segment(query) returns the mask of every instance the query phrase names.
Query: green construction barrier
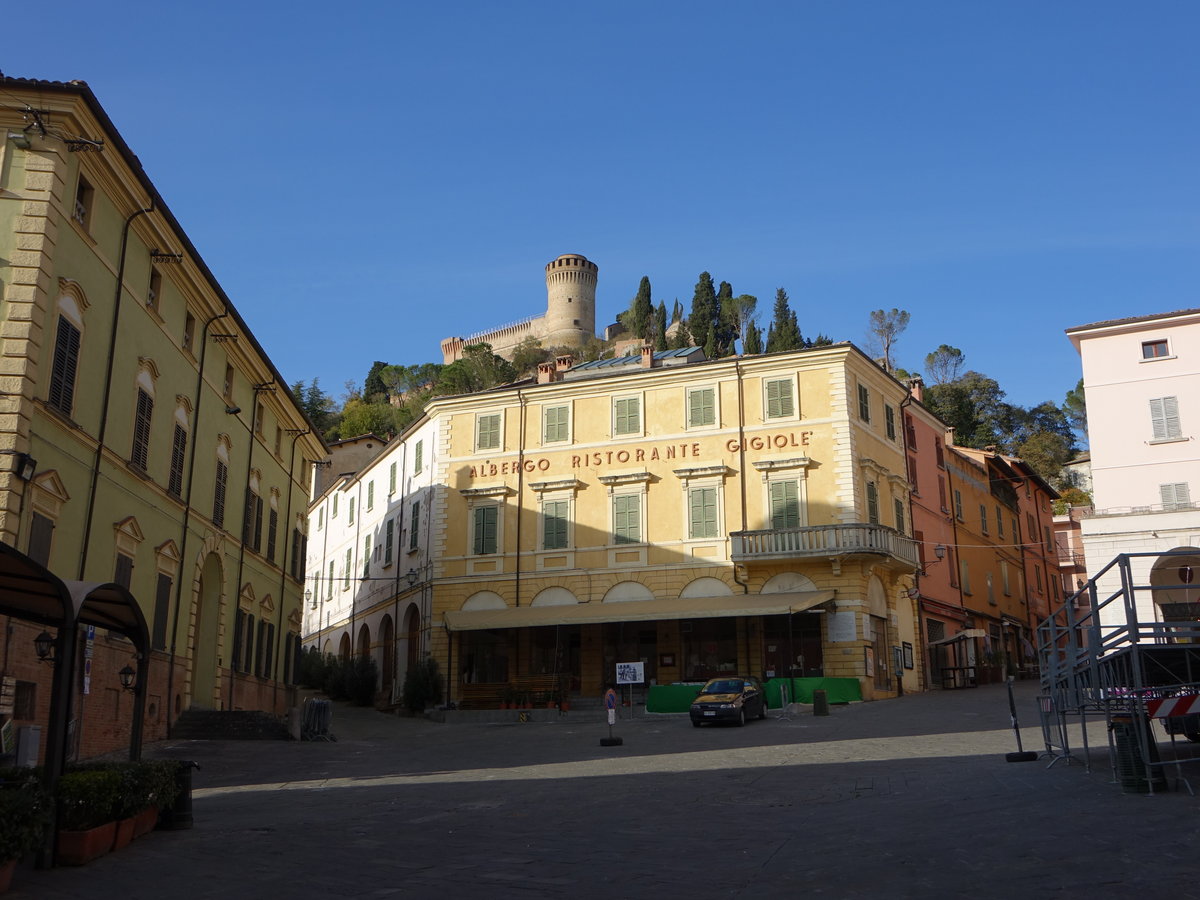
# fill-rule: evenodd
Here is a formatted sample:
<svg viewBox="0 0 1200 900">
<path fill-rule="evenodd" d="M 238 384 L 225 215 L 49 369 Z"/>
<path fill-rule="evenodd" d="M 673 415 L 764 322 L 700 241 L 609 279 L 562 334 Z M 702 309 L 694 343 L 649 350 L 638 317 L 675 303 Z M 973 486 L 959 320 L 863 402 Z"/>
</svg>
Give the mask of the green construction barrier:
<svg viewBox="0 0 1200 900">
<path fill-rule="evenodd" d="M 764 684 L 768 708 L 781 708 L 781 684 L 789 684 L 789 694 L 791 702 L 812 703 L 814 690 L 825 690 L 830 703 L 862 701 L 860 684 L 857 678 L 794 678 L 790 679 L 771 679 Z M 654 713 L 680 713 L 688 711 L 703 684 L 671 684 L 650 686 L 646 702 L 646 711 Z"/>
</svg>

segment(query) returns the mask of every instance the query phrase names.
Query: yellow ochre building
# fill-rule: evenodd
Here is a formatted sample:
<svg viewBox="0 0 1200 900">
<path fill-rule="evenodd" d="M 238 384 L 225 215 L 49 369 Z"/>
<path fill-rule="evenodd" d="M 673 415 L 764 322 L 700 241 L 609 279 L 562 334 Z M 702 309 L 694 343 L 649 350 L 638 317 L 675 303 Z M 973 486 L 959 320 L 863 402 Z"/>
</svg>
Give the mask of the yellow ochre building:
<svg viewBox="0 0 1200 900">
<path fill-rule="evenodd" d="M 368 467 L 317 498 L 310 512 L 309 572 L 320 600 L 306 615 L 306 645 L 377 654 L 386 683 L 398 683 L 408 662 L 428 652 L 447 675 L 447 699 L 465 707 L 493 705 L 510 685 L 554 675 L 572 696 L 597 696 L 613 678 L 616 662 L 642 661 L 647 685 L 700 680 L 727 672 L 781 678 L 850 678 L 851 695 L 871 700 L 919 687 L 915 602 L 909 595 L 919 558 L 907 518 L 909 488 L 900 425 L 908 391 L 853 345 L 845 343 L 809 350 L 707 361 L 697 347 L 573 365 L 568 356 L 541 366 L 537 379 L 483 393 L 434 399 L 421 420 Z M 360 517 L 353 535 L 328 530 L 389 479 L 392 489 L 372 520 Z M 391 561 L 394 541 L 416 560 L 405 585 L 396 577 L 394 599 L 371 559 Z M 427 467 L 419 476 L 409 463 L 396 488 L 396 461 L 417 457 Z M 406 659 L 386 640 L 402 617 Z M 413 477 L 426 478 L 415 506 L 404 498 Z M 350 571 L 363 578 L 346 606 Z M 374 590 L 375 603 L 352 599 Z"/>
</svg>

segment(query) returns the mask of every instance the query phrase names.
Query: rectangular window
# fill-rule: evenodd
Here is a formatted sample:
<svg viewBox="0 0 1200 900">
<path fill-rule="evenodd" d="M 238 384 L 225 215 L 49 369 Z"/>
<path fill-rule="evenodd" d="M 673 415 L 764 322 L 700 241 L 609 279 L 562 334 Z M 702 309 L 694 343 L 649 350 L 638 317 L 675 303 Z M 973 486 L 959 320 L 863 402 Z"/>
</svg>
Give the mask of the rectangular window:
<svg viewBox="0 0 1200 900">
<path fill-rule="evenodd" d="M 414 474 L 420 474 L 423 470 L 423 439 L 416 442 L 414 449 Z"/>
<path fill-rule="evenodd" d="M 223 386 L 223 396 L 228 400 L 232 399 L 234 379 L 234 368 L 232 364 L 226 364 Z"/>
<path fill-rule="evenodd" d="M 150 272 L 150 276 L 146 302 L 147 306 L 158 311 L 162 288 L 162 277 L 161 272 L 156 266 L 152 266 Z"/>
<path fill-rule="evenodd" d="M 344 591 L 349 589 L 352 576 L 352 548 L 346 548 L 343 570 L 343 589 Z"/>
<path fill-rule="evenodd" d="M 374 483 L 373 480 L 368 482 L 367 489 L 367 503 L 366 507 L 368 511 L 372 510 L 374 506 Z"/>
<path fill-rule="evenodd" d="M 324 522 L 325 507 L 321 506 L 318 511 L 317 531 L 323 530 Z"/>
<path fill-rule="evenodd" d="M 1150 399 L 1150 407 L 1152 423 L 1152 439 L 1157 441 L 1178 439 L 1182 436 L 1177 397 L 1171 397 Z"/>
<path fill-rule="evenodd" d="M 187 431 L 182 425 L 175 423 L 168 481 L 168 490 L 174 497 L 181 497 L 182 491 L 182 480 L 185 462 L 187 439 Z"/>
<path fill-rule="evenodd" d="M 72 218 L 86 229 L 89 225 L 94 199 L 94 189 L 84 177 L 79 175 Z"/>
<path fill-rule="evenodd" d="M 276 425 L 274 435 L 273 453 L 278 459 L 281 455 L 282 434 L 284 430 L 278 425 Z"/>
<path fill-rule="evenodd" d="M 895 411 L 894 407 L 885 404 L 885 428 L 886 436 L 891 440 L 896 440 L 896 434 Z"/>
<path fill-rule="evenodd" d="M 613 497 L 613 521 L 614 543 L 641 543 L 641 529 L 640 525 L 641 507 L 641 495 L 618 495 Z"/>
<path fill-rule="evenodd" d="M 941 440 L 935 440 L 935 455 L 936 463 L 939 468 L 945 468 L 944 453 L 944 448 Z"/>
<path fill-rule="evenodd" d="M 500 414 L 489 414 L 477 416 L 476 450 L 499 449 L 500 445 Z"/>
<path fill-rule="evenodd" d="M 278 511 L 275 509 L 270 509 L 268 516 L 268 532 L 266 554 L 269 561 L 274 562 L 278 533 Z"/>
<path fill-rule="evenodd" d="M 912 417 L 906 414 L 905 417 L 905 431 L 906 441 L 908 448 L 914 450 L 918 449 L 914 421 Z"/>
<path fill-rule="evenodd" d="M 1002 517 L 1002 510 L 998 505 L 995 510 L 995 516 L 997 536 L 1002 539 L 1004 538 L 1004 529 Z"/>
<path fill-rule="evenodd" d="M 338 516 L 339 504 L 339 494 L 335 493 L 332 498 L 331 518 L 335 518 Z"/>
<path fill-rule="evenodd" d="M 687 391 L 688 424 L 689 428 L 715 425 L 715 389 L 711 387 L 694 389 Z"/>
<path fill-rule="evenodd" d="M 964 521 L 963 504 L 961 492 L 956 488 L 954 491 L 954 503 L 955 517 L 960 521 Z"/>
<path fill-rule="evenodd" d="M 982 534 L 987 535 L 989 534 L 988 513 L 986 506 L 980 503 L 979 508 L 981 523 L 981 528 Z"/>
<path fill-rule="evenodd" d="M 244 657 L 242 661 L 240 671 L 250 673 L 254 657 L 255 643 L 255 616 L 246 613 L 244 634 L 245 640 Z"/>
<path fill-rule="evenodd" d="M 32 560 L 45 567 L 49 567 L 50 556 L 54 526 L 54 522 L 49 518 L 33 511 L 31 522 L 30 535 L 27 554 Z"/>
<path fill-rule="evenodd" d="M 782 530 L 799 528 L 801 524 L 798 494 L 798 484 L 795 480 L 772 482 L 769 489 L 772 529 L 777 531 Z"/>
<path fill-rule="evenodd" d="M 1143 359 L 1151 359 L 1167 357 L 1169 354 L 1167 339 L 1142 342 Z"/>
<path fill-rule="evenodd" d="M 134 561 L 131 557 L 118 553 L 116 558 L 113 581 L 128 590 L 131 587 L 133 566 Z"/>
<path fill-rule="evenodd" d="M 397 462 L 391 462 L 389 469 L 389 496 L 395 494 L 397 486 Z"/>
<path fill-rule="evenodd" d="M 485 555 L 497 553 L 498 506 L 483 506 L 473 509 L 473 542 L 472 546 L 474 555 Z"/>
<path fill-rule="evenodd" d="M 985 575 L 985 582 L 987 601 L 990 605 L 995 605 L 996 603 L 994 592 L 993 578 L 990 572 Z"/>
<path fill-rule="evenodd" d="M 634 434 L 640 433 L 641 429 L 640 404 L 640 397 L 630 397 L 613 400 L 613 433 L 617 435 Z"/>
<path fill-rule="evenodd" d="M 543 443 L 553 443 L 567 441 L 569 437 L 569 406 L 564 405 L 543 408 Z"/>
<path fill-rule="evenodd" d="M 217 528 L 223 527 L 225 509 L 228 468 L 225 462 L 219 459 L 216 462 L 212 521 Z"/>
<path fill-rule="evenodd" d="M 364 543 L 362 564 L 362 576 L 364 579 L 369 577 L 370 573 L 370 560 L 372 548 L 372 539 L 369 535 L 364 538 Z"/>
<path fill-rule="evenodd" d="M 787 418 L 795 415 L 794 391 L 794 382 L 790 379 L 768 380 L 765 385 L 766 397 L 766 418 Z"/>
<path fill-rule="evenodd" d="M 411 514 L 409 540 L 408 550 L 416 550 L 418 546 L 418 531 L 420 520 L 421 505 L 419 501 L 413 501 L 411 508 Z"/>
<path fill-rule="evenodd" d="M 878 490 L 875 481 L 868 481 L 866 487 L 867 503 L 868 521 L 872 524 L 879 524 Z"/>
<path fill-rule="evenodd" d="M 173 584 L 171 577 L 163 573 L 158 573 L 156 583 L 153 630 L 152 635 L 152 648 L 160 650 L 167 649 L 167 634 L 170 596 Z"/>
<path fill-rule="evenodd" d="M 65 415 L 71 416 L 80 347 L 81 332 L 65 317 L 60 315 L 57 329 L 49 393 L 47 399 L 48 404 Z"/>
<path fill-rule="evenodd" d="M 859 384 L 857 389 L 858 393 L 858 411 L 860 419 L 866 422 L 870 422 L 870 401 L 868 388 L 864 385 Z"/>
<path fill-rule="evenodd" d="M 1191 506 L 1189 483 L 1184 483 L 1160 484 L 1160 494 L 1163 507 L 1167 509 L 1187 508 Z"/>
<path fill-rule="evenodd" d="M 355 521 L 357 502 L 357 498 L 350 498 L 349 500 L 347 512 L 348 519 L 347 520 L 349 525 L 353 525 Z"/>
<path fill-rule="evenodd" d="M 717 508 L 717 491 L 715 487 L 705 487 L 689 489 L 689 534 L 691 538 L 712 538 L 718 536 Z"/>
<path fill-rule="evenodd" d="M 137 396 L 133 432 L 133 440 L 130 459 L 131 464 L 145 471 L 147 467 L 152 415 L 154 402 L 147 392 L 139 388 Z"/>
<path fill-rule="evenodd" d="M 255 407 L 254 422 L 253 426 L 255 435 L 261 439 L 263 435 L 263 431 L 265 418 L 265 408 L 263 402 L 256 402 Z"/>
<path fill-rule="evenodd" d="M 1002 586 L 1002 590 L 1005 596 L 1011 596 L 1011 585 L 1009 568 L 1007 561 L 1001 561 L 1000 566 Z"/>
<path fill-rule="evenodd" d="M 961 582 L 963 592 L 968 594 L 971 593 L 969 569 L 969 563 L 965 560 L 961 560 Z"/>
<path fill-rule="evenodd" d="M 905 509 L 903 501 L 899 499 L 894 499 L 895 529 L 901 533 L 905 533 Z"/>
<path fill-rule="evenodd" d="M 568 548 L 568 512 L 569 504 L 567 500 L 545 501 L 542 506 L 543 536 L 543 550 L 556 550 Z"/>
<path fill-rule="evenodd" d="M 388 519 L 385 524 L 384 566 L 390 566 L 393 561 L 395 530 L 395 519 Z"/>
<path fill-rule="evenodd" d="M 335 576 L 335 562 L 331 560 L 328 565 L 327 598 L 331 600 L 333 595 Z"/>
<path fill-rule="evenodd" d="M 292 532 L 292 551 L 290 567 L 290 575 L 302 584 L 305 578 L 305 565 L 307 557 L 307 535 L 295 527 Z"/>
<path fill-rule="evenodd" d="M 251 489 L 247 489 L 244 513 L 243 534 L 243 544 L 258 553 L 261 549 L 263 510 L 263 501 L 261 497 L 254 493 Z"/>
<path fill-rule="evenodd" d="M 938 478 L 940 510 L 944 511 L 948 511 L 947 502 L 947 492 L 945 480 L 943 476 L 939 475 Z"/>
</svg>

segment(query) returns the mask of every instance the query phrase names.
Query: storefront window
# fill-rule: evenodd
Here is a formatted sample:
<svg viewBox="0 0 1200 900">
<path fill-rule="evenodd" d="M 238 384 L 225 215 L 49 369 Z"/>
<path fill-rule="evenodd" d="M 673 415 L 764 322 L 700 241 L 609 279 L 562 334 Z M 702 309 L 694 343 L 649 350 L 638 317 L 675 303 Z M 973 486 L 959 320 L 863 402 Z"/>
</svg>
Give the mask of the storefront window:
<svg viewBox="0 0 1200 900">
<path fill-rule="evenodd" d="M 746 674 L 738 672 L 737 635 L 737 620 L 732 617 L 681 621 L 681 637 L 682 641 L 685 679 L 691 681 L 701 681 L 721 675 Z"/>
</svg>

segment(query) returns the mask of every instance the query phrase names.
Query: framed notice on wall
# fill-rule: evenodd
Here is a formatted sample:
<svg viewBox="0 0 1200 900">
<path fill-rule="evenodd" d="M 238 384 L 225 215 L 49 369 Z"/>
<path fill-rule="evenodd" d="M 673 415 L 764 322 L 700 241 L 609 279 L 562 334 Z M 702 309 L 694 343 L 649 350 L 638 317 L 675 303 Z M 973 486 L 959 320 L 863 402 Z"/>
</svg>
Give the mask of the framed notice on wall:
<svg viewBox="0 0 1200 900">
<path fill-rule="evenodd" d="M 904 668 L 909 670 L 914 669 L 914 649 L 912 644 L 908 642 L 902 642 L 903 654 L 903 660 Z"/>
<path fill-rule="evenodd" d="M 854 611 L 838 611 L 826 616 L 828 632 L 828 641 L 833 642 L 849 642 L 857 640 L 856 614 Z"/>
</svg>

